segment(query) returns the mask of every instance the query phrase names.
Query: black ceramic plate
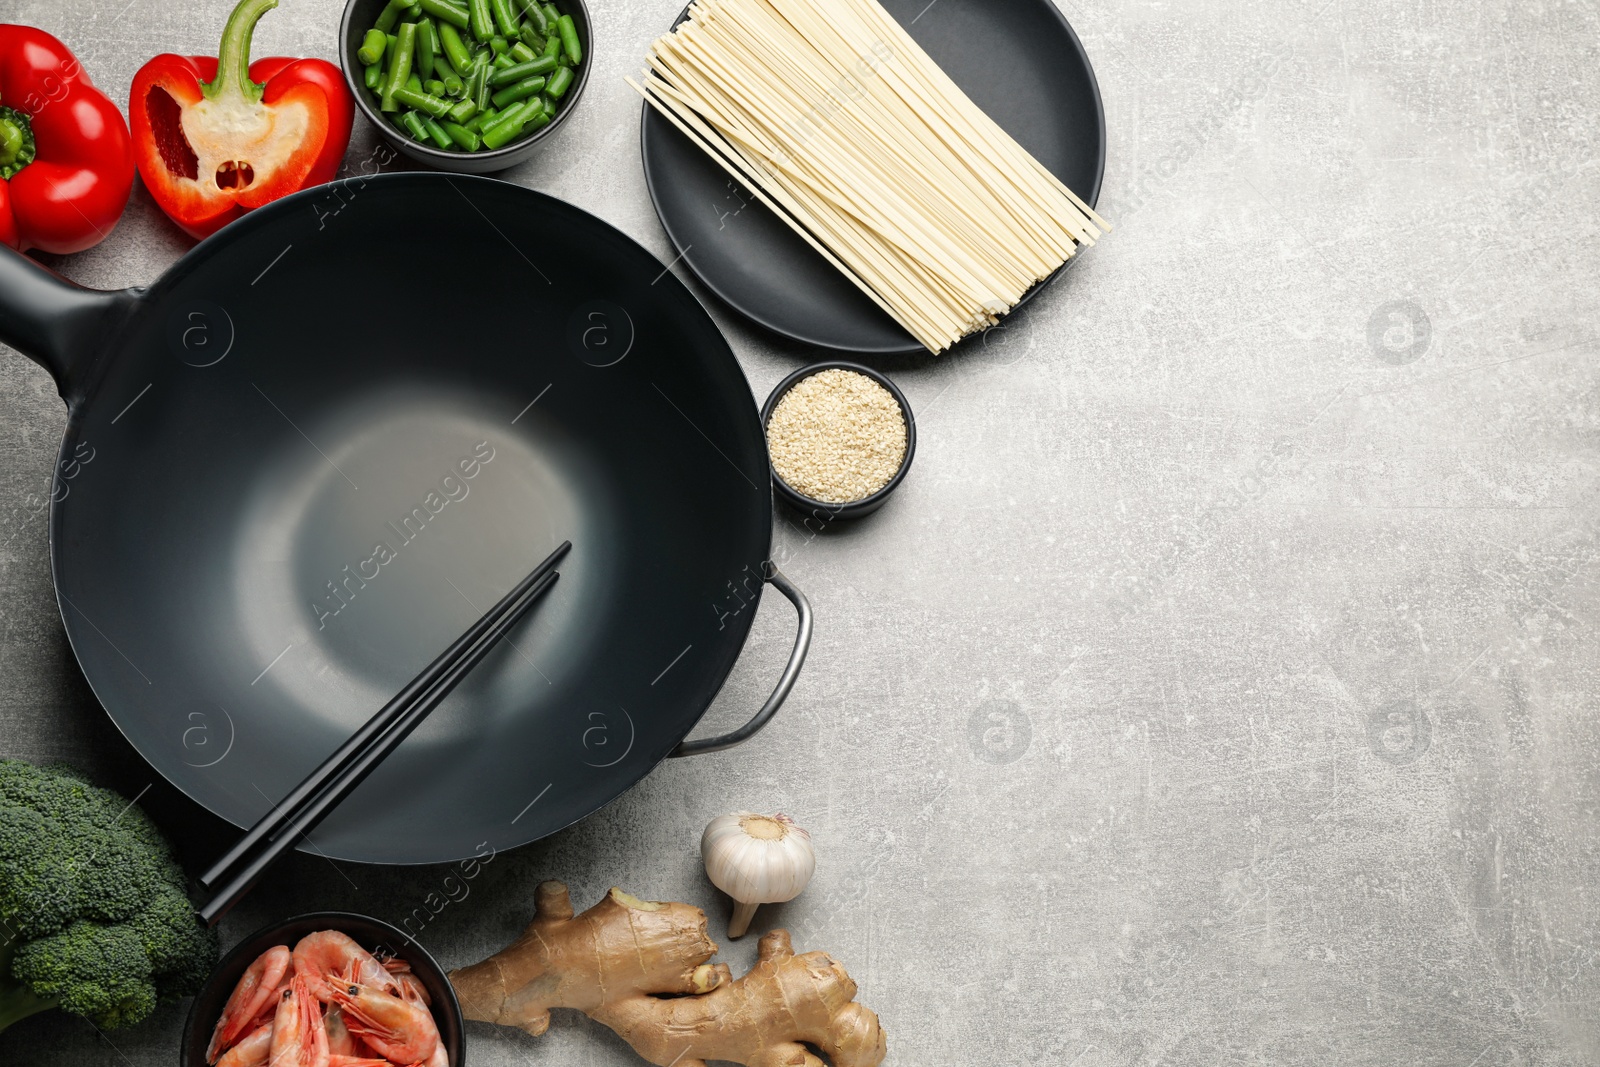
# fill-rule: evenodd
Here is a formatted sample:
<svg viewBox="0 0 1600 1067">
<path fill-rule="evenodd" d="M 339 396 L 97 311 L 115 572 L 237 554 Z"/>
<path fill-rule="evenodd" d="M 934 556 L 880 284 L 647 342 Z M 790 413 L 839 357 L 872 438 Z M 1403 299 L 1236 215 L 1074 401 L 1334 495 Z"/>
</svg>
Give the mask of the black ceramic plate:
<svg viewBox="0 0 1600 1067">
<path fill-rule="evenodd" d="M 774 332 L 804 343 L 858 353 L 915 353 L 923 347 L 667 121 L 645 103 L 641 139 L 646 181 L 659 216 L 683 263 L 731 307 Z M 1106 127 L 1098 87 L 1090 62 L 1077 36 L 1050 0 L 882 0 L 885 7 L 976 103 L 1091 206 L 1098 198 L 1106 154 Z"/>
</svg>

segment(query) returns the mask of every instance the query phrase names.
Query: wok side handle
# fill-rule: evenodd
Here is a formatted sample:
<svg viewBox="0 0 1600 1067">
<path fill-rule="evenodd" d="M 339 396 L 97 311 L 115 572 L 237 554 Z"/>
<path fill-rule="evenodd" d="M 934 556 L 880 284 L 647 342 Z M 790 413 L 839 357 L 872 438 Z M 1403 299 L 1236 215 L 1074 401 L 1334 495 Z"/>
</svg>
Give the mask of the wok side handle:
<svg viewBox="0 0 1600 1067">
<path fill-rule="evenodd" d="M 726 750 L 744 742 L 765 727 L 781 707 L 794 687 L 810 647 L 813 631 L 813 616 L 811 607 L 805 595 L 782 574 L 775 565 L 769 562 L 765 566 L 765 579 L 794 604 L 798 614 L 798 627 L 796 640 L 787 664 L 773 692 L 755 716 L 741 728 L 727 734 L 699 740 L 681 742 L 669 756 L 676 758 Z"/>
<path fill-rule="evenodd" d="M 51 374 L 63 399 L 71 406 L 81 397 L 88 368 L 137 301 L 139 290 L 102 291 L 82 287 L 5 245 L 0 245 L 0 340 L 38 363 Z"/>
</svg>

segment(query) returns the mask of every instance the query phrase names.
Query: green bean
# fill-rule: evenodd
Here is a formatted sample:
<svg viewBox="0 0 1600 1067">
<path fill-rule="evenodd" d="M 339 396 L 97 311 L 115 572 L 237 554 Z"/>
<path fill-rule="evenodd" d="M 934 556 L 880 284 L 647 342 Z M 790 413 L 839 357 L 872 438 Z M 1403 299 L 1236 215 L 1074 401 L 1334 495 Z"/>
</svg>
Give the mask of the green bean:
<svg viewBox="0 0 1600 1067">
<path fill-rule="evenodd" d="M 462 79 L 450 69 L 449 64 L 441 61 L 438 65 L 436 72 L 445 86 L 445 96 L 458 97 L 462 94 L 464 87 Z"/>
<path fill-rule="evenodd" d="M 478 134 L 458 124 L 450 122 L 441 123 L 443 129 L 455 145 L 465 151 L 470 152 L 477 151 L 482 141 Z"/>
<path fill-rule="evenodd" d="M 449 0 L 420 0 L 421 10 L 437 19 L 458 29 L 468 29 L 470 18 L 468 10 Z"/>
<path fill-rule="evenodd" d="M 428 79 L 423 82 L 423 92 L 434 96 L 443 97 L 447 95 L 446 89 L 444 84 L 441 80 L 435 79 Z"/>
<path fill-rule="evenodd" d="M 550 32 L 550 23 L 539 4 L 530 0 L 514 0 L 521 6 L 523 17 L 528 20 L 524 28 L 524 33 L 530 28 L 542 38 Z"/>
<path fill-rule="evenodd" d="M 387 4 L 375 21 L 374 28 L 387 33 L 391 30 L 395 29 L 400 20 L 401 13 L 408 10 L 414 6 L 415 0 L 388 0 Z"/>
<path fill-rule="evenodd" d="M 490 0 L 491 13 L 495 23 L 501 34 L 509 38 L 516 37 L 520 28 L 519 20 L 513 9 L 511 0 Z"/>
<path fill-rule="evenodd" d="M 472 34 L 480 42 L 487 43 L 494 34 L 494 28 L 489 9 L 489 0 L 469 0 L 468 7 Z"/>
<path fill-rule="evenodd" d="M 421 112 L 432 118 L 439 118 L 449 115 L 453 106 L 451 102 L 437 96 L 407 88 L 402 88 L 395 91 L 394 98 L 397 102 Z"/>
<path fill-rule="evenodd" d="M 550 77 L 547 92 L 552 99 L 561 100 L 576 78 L 571 67 L 561 67 Z"/>
<path fill-rule="evenodd" d="M 576 29 L 575 23 L 570 15 L 562 15 L 557 24 L 560 38 L 566 53 L 575 65 L 582 62 L 582 47 Z"/>
<path fill-rule="evenodd" d="M 502 56 L 509 52 L 509 41 L 504 37 L 497 34 L 490 41 L 490 48 L 496 56 Z"/>
<path fill-rule="evenodd" d="M 494 119 L 498 116 L 498 112 L 491 108 L 479 112 L 463 125 L 470 130 L 481 133 L 484 126 L 492 123 Z"/>
<path fill-rule="evenodd" d="M 435 77 L 436 69 L 436 59 L 439 53 L 439 41 L 436 24 L 430 18 L 423 16 L 418 22 L 416 59 L 415 63 L 424 79 Z"/>
<path fill-rule="evenodd" d="M 491 77 L 496 73 L 502 70 L 515 66 L 515 62 L 507 54 L 503 54 L 494 56 L 491 62 Z"/>
<path fill-rule="evenodd" d="M 512 43 L 509 54 L 515 63 L 529 62 L 536 58 L 536 53 L 520 39 Z"/>
<path fill-rule="evenodd" d="M 401 116 L 400 121 L 409 134 L 416 140 L 421 141 L 425 139 L 427 135 L 420 116 L 414 111 L 406 111 Z"/>
<path fill-rule="evenodd" d="M 547 40 L 543 55 L 554 60 L 563 54 L 563 47 L 558 35 L 553 34 Z"/>
<path fill-rule="evenodd" d="M 423 121 L 424 128 L 428 135 L 440 149 L 448 150 L 453 148 L 454 144 L 447 132 L 432 118 L 428 118 Z"/>
<path fill-rule="evenodd" d="M 502 147 L 520 134 L 525 121 L 520 108 L 513 108 L 504 113 L 495 123 L 482 130 L 482 145 L 485 149 L 494 150 Z"/>
<path fill-rule="evenodd" d="M 524 79 L 533 75 L 549 74 L 559 66 L 556 62 L 544 57 L 511 66 L 493 73 L 490 80 L 491 86 L 498 88 Z"/>
<path fill-rule="evenodd" d="M 384 111 L 395 111 L 398 106 L 394 101 L 394 92 L 405 86 L 410 74 L 415 45 L 416 23 L 402 23 L 399 27 L 397 40 L 383 84 L 379 107 Z"/>
<path fill-rule="evenodd" d="M 407 79 L 404 88 L 419 93 L 423 92 L 423 84 L 421 79 L 414 71 Z"/>
<path fill-rule="evenodd" d="M 467 88 L 468 95 L 482 108 L 489 106 L 490 98 L 490 88 L 488 82 L 491 65 L 486 52 L 479 52 L 474 59 L 474 69 Z"/>
<path fill-rule="evenodd" d="M 363 81 L 367 89 L 378 92 L 382 84 L 383 72 L 381 66 L 375 63 L 365 67 L 363 73 Z"/>
<path fill-rule="evenodd" d="M 369 66 L 381 62 L 385 50 L 387 46 L 387 34 L 381 29 L 374 28 L 368 30 L 363 38 L 363 42 L 357 53 L 357 57 L 362 64 Z"/>
<path fill-rule="evenodd" d="M 524 132 L 529 132 L 543 127 L 552 121 L 554 114 L 553 107 L 545 106 L 538 112 L 530 117 L 524 125 Z"/>
<path fill-rule="evenodd" d="M 453 104 L 448 116 L 453 123 L 460 124 L 467 124 L 479 111 L 475 101 L 468 99 Z"/>
<path fill-rule="evenodd" d="M 542 91 L 546 85 L 546 79 L 541 76 L 533 76 L 499 90 L 492 95 L 492 100 L 496 107 L 504 107 L 508 104 L 523 100 Z"/>
<path fill-rule="evenodd" d="M 532 29 L 531 24 L 525 24 L 521 33 L 521 41 L 536 55 L 542 54 L 546 46 L 546 38 Z"/>
<path fill-rule="evenodd" d="M 445 23 L 439 26 L 440 43 L 444 54 L 453 68 L 462 79 L 468 78 L 473 67 L 471 51 L 455 26 L 449 23 Z"/>
<path fill-rule="evenodd" d="M 544 3 L 540 5 L 548 23 L 551 27 L 555 26 L 559 20 L 561 14 L 557 7 L 552 3 Z M 554 32 L 553 28 L 552 30 L 546 32 Z"/>
</svg>

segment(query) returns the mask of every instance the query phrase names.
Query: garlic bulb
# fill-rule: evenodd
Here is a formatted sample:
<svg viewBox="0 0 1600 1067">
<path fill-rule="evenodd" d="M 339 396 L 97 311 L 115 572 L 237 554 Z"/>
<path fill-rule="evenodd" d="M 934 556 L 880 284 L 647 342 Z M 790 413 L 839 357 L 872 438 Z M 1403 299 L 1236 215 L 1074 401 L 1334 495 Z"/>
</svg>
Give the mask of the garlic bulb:
<svg viewBox="0 0 1600 1067">
<path fill-rule="evenodd" d="M 799 895 L 815 872 L 815 857 L 809 834 L 783 814 L 768 816 L 742 812 L 713 819 L 703 834 L 701 848 L 706 871 L 711 882 L 736 901 L 729 925 L 729 937 L 737 939 L 745 933 L 759 904 L 785 902 Z"/>
</svg>

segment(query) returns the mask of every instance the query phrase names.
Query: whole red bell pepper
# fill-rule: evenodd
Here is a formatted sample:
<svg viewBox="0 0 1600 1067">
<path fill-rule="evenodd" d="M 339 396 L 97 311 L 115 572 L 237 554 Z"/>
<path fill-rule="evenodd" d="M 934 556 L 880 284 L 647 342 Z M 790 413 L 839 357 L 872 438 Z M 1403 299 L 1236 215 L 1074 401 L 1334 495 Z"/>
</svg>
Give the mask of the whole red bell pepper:
<svg viewBox="0 0 1600 1067">
<path fill-rule="evenodd" d="M 0 25 L 0 241 L 20 251 L 34 249 L 63 254 L 90 248 L 110 234 L 126 206 L 132 187 L 134 164 L 127 126 L 118 108 L 92 84 L 79 62 L 61 41 L 39 29 L 18 25 Z"/>
<path fill-rule="evenodd" d="M 135 76 L 130 95 L 130 115 L 138 169 L 156 202 L 173 221 L 194 237 L 205 237 L 246 212 L 285 195 L 334 179 L 348 145 L 353 119 L 354 102 L 337 67 L 320 59 L 265 58 L 249 64 L 252 31 L 265 12 L 277 6 L 277 0 L 241 0 L 226 22 L 218 58 L 161 54 L 148 61 Z"/>
</svg>

